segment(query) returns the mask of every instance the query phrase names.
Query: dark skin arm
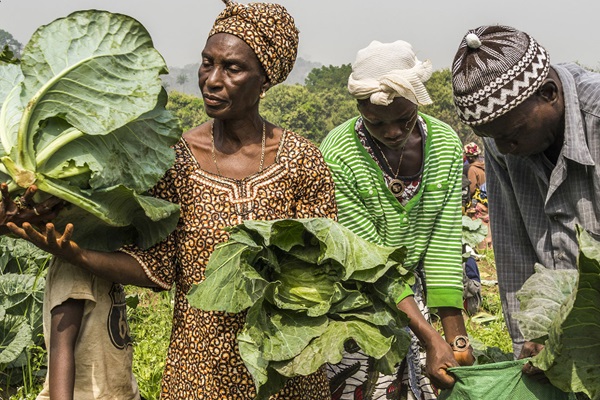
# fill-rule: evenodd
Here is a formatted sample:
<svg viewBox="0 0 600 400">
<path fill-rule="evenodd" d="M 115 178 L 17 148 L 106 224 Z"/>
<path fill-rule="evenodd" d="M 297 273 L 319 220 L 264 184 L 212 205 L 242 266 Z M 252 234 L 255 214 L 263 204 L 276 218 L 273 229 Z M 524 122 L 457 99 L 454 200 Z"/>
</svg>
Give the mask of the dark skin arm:
<svg viewBox="0 0 600 400">
<path fill-rule="evenodd" d="M 26 222 L 20 227 L 13 223 L 7 223 L 8 230 L 15 235 L 32 243 L 41 249 L 90 272 L 95 275 L 112 282 L 145 287 L 157 287 L 155 283 L 150 280 L 137 260 L 128 254 L 120 252 L 100 252 L 80 248 L 71 238 L 74 229 L 72 223 L 66 226 L 64 233 L 57 232 L 52 223 L 46 224 L 44 231 L 39 233 L 30 223 Z"/>
<path fill-rule="evenodd" d="M 76 367 L 75 362 L 75 348 L 81 325 L 84 308 L 84 300 L 67 299 L 65 302 L 53 308 L 51 312 L 51 323 L 49 373 L 49 380 L 50 398 L 57 399 L 73 400 Z"/>
<path fill-rule="evenodd" d="M 423 316 L 412 296 L 404 298 L 398 305 L 398 308 L 406 314 L 410 318 L 409 327 L 426 349 L 427 356 L 426 367 L 426 373 L 436 388 L 451 388 L 454 384 L 454 378 L 447 371 L 448 368 L 457 367 L 461 364 L 456 360 L 455 354 L 450 346 L 446 341 L 431 325 Z M 445 308 L 440 310 L 440 315 L 446 336 L 452 341 L 456 335 L 466 335 L 464 324 L 460 310 L 456 309 Z M 472 359 L 472 352 L 463 352 L 468 353 Z M 458 314 L 451 310 L 457 310 Z"/>
<path fill-rule="evenodd" d="M 438 310 L 438 314 L 440 318 L 444 332 L 444 335 L 448 343 L 452 343 L 455 337 L 460 335 L 463 336 L 467 336 L 466 328 L 464 322 L 462 311 L 461 309 L 450 307 L 440 307 Z M 473 354 L 473 350 L 470 345 L 468 351 L 464 351 L 460 352 L 454 351 L 454 357 L 461 366 L 471 366 L 475 361 Z"/>
</svg>

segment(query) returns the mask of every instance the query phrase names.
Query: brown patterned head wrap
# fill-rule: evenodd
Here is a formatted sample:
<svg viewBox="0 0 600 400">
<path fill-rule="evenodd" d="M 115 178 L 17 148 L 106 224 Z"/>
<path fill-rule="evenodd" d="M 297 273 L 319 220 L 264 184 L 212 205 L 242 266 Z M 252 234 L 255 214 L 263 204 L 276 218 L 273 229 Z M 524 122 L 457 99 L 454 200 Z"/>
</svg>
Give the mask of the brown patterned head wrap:
<svg viewBox="0 0 600 400">
<path fill-rule="evenodd" d="M 462 40 L 453 61 L 452 78 L 454 101 L 460 119 L 471 127 L 489 122 L 511 110 L 523 102 L 539 88 L 548 74 L 550 65 L 549 55 L 545 49 L 526 33 L 507 26 L 483 26 L 469 31 Z"/>
<path fill-rule="evenodd" d="M 226 33 L 234 35 L 245 41 L 253 50 L 264 69 L 272 85 L 279 83 L 285 80 L 293 68 L 296 59 L 299 40 L 299 32 L 292 17 L 282 5 L 269 3 L 250 3 L 246 5 L 224 0 L 226 7 L 218 16 L 208 36 L 220 33 Z"/>
</svg>

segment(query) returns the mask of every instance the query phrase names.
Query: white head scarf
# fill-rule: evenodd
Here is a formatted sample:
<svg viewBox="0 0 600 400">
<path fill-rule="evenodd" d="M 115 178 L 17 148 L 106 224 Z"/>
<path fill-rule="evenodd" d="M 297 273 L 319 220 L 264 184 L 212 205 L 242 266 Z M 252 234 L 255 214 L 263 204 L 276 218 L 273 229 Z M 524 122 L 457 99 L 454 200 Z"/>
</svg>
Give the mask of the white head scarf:
<svg viewBox="0 0 600 400">
<path fill-rule="evenodd" d="M 432 66 L 429 60 L 422 62 L 417 59 L 411 45 L 404 41 L 399 40 L 392 43 L 382 43 L 374 40 L 365 48 L 358 51 L 356 59 L 352 66 L 352 71 L 348 83 L 348 89 L 351 95 L 358 99 L 370 98 L 371 104 L 388 106 L 395 97 L 402 97 L 407 99 L 419 106 L 431 104 L 432 101 L 423 83 L 431 77 L 432 71 Z"/>
</svg>

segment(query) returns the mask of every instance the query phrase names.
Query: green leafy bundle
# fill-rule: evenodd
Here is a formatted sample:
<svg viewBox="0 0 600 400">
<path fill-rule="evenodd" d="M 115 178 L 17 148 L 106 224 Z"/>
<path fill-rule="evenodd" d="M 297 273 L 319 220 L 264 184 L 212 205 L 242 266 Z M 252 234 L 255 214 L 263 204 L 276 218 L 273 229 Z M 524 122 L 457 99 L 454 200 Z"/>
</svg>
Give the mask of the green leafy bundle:
<svg viewBox="0 0 600 400">
<path fill-rule="evenodd" d="M 376 369 L 387 374 L 394 373 L 394 366 L 404 358 L 410 340 L 406 332 L 407 317 L 396 308 L 396 301 L 405 289 L 405 285 L 413 282 L 413 275 L 403 267 L 406 249 L 379 246 L 366 241 L 333 220 L 321 218 L 295 220 L 249 221 L 230 229 L 230 241 L 218 245 L 208 261 L 204 281 L 191 289 L 188 298 L 191 305 L 204 310 L 223 311 L 234 313 L 248 310 L 245 325 L 237 337 L 241 356 L 253 377 L 259 399 L 265 399 L 282 388 L 288 378 L 313 373 L 326 363 L 341 362 L 345 342 L 351 338 L 367 354 L 377 359 Z"/>
<path fill-rule="evenodd" d="M 41 192 L 61 198 L 71 205 L 54 221 L 59 229 L 69 222 L 77 222 L 74 239 L 84 246 L 104 250 L 116 248 L 125 242 L 135 242 L 145 248 L 161 239 L 174 229 L 178 218 L 179 206 L 145 194 L 174 162 L 174 153 L 171 147 L 182 135 L 177 119 L 166 110 L 167 96 L 161 84 L 160 75 L 167 72 L 166 63 L 153 45 L 149 34 L 140 23 L 128 16 L 96 10 L 76 12 L 39 28 L 24 49 L 20 63 L 0 58 L 0 180 L 8 182 L 11 193 L 19 194 L 35 183 Z"/>
<path fill-rule="evenodd" d="M 577 262 L 578 270 L 550 270 L 536 264 L 536 273 L 529 278 L 517 294 L 521 304 L 521 310 L 516 316 L 522 333 L 526 340 L 542 343 L 546 346 L 532 361 L 535 366 L 543 370 L 552 384 L 566 392 L 583 392 L 593 400 L 600 399 L 600 381 L 598 377 L 600 362 L 600 330 L 598 326 L 600 319 L 600 243 L 582 229 L 578 227 L 579 254 Z"/>
<path fill-rule="evenodd" d="M 4 384 L 4 378 L 13 375 L 9 370 L 17 370 L 27 364 L 26 350 L 31 344 L 42 345 L 43 296 L 45 285 L 46 267 L 51 258 L 50 254 L 44 252 L 28 242 L 22 240 L 5 237 L 0 237 L 0 244 L 0 382 Z M 23 374 L 15 373 L 17 377 Z"/>
<path fill-rule="evenodd" d="M 481 219 L 473 219 L 469 216 L 463 215 L 462 220 L 462 243 L 468 245 L 474 249 L 485 239 L 488 233 L 488 227 L 483 223 Z"/>
</svg>

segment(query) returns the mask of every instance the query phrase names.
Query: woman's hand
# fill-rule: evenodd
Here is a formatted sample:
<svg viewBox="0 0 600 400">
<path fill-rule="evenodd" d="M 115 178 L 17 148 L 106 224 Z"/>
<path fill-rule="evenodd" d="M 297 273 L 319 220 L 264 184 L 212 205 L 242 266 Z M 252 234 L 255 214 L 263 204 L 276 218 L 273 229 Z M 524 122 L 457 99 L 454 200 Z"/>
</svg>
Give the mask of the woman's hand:
<svg viewBox="0 0 600 400">
<path fill-rule="evenodd" d="M 470 346 L 464 351 L 455 351 L 453 352 L 455 360 L 459 363 L 460 366 L 470 366 L 474 364 L 475 360 L 475 358 L 473 354 L 473 350 L 472 346 Z"/>
<path fill-rule="evenodd" d="M 453 376 L 447 372 L 448 368 L 457 367 L 460 365 L 455 358 L 452 347 L 439 335 L 425 344 L 426 348 L 426 372 L 432 383 L 437 388 L 444 389 L 451 388 L 454 384 L 455 380 Z"/>
<path fill-rule="evenodd" d="M 43 231 L 38 231 L 29 222 L 23 222 L 22 227 L 10 222 L 6 224 L 10 231 L 17 236 L 32 243 L 41 249 L 45 251 L 61 258 L 73 264 L 79 264 L 82 257 L 82 249 L 76 243 L 71 240 L 72 233 L 74 228 L 72 224 L 67 224 L 64 233 L 57 232 L 53 224 L 49 223 L 46 224 Z"/>
<path fill-rule="evenodd" d="M 37 191 L 37 187 L 33 185 L 26 189 L 24 195 L 13 200 L 10 196 L 7 183 L 0 183 L 0 190 L 2 198 L 0 204 L 0 234 L 7 234 L 9 231 L 6 224 L 10 222 L 16 225 L 21 225 L 26 222 L 38 227 L 43 227 L 45 223 L 51 221 L 65 205 L 64 201 L 56 197 L 52 196 L 38 204 L 34 204 L 33 197 Z"/>
</svg>

